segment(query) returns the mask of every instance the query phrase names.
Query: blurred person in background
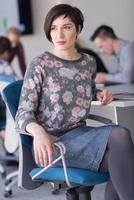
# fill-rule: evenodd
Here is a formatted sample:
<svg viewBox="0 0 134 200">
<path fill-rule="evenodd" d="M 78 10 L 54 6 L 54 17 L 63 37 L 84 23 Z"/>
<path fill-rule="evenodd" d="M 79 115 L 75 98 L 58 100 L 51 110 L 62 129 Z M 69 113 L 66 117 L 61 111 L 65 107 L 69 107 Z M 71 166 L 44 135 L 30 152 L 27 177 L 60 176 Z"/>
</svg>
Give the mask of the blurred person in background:
<svg viewBox="0 0 134 200">
<path fill-rule="evenodd" d="M 7 28 L 6 35 L 10 41 L 12 46 L 12 53 L 10 58 L 10 62 L 15 58 L 13 57 L 17 57 L 20 69 L 22 76 L 24 76 L 26 69 L 26 64 L 25 57 L 24 48 L 20 40 L 21 34 L 18 28 L 14 27 L 10 27 L 8 30 Z"/>
<path fill-rule="evenodd" d="M 97 73 L 96 78 L 96 83 L 109 83 L 107 82 L 116 83 L 130 83 L 134 81 L 134 42 L 127 41 L 118 37 L 115 33 L 113 29 L 109 26 L 105 25 L 102 25 L 96 29 L 92 35 L 90 39 L 94 42 L 97 47 L 99 48 L 100 52 L 112 55 L 116 58 L 117 62 L 116 66 L 112 66 L 117 70 L 112 74 L 112 73 L 105 74 L 107 73 Z"/>
<path fill-rule="evenodd" d="M 9 61 L 10 61 L 12 53 L 12 48 L 10 40 L 6 37 L 2 36 L 0 36 L 0 76 L 5 76 L 5 75 L 15 79 L 17 79 L 17 76 L 15 71 Z M 5 120 L 6 122 L 6 108 L 5 104 L 2 99 L 1 92 L 3 88 L 3 85 L 0 80 L 0 120 Z M 5 132 L 4 128 L 0 130 L 0 135 L 3 140 L 4 138 Z"/>
</svg>

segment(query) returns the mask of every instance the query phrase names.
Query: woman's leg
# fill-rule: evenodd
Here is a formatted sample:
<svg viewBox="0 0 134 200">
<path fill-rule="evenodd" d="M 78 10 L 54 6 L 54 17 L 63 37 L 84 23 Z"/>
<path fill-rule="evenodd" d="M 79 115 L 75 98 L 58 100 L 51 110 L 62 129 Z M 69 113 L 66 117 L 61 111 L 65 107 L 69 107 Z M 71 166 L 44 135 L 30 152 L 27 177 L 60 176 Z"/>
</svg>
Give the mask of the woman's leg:
<svg viewBox="0 0 134 200">
<path fill-rule="evenodd" d="M 105 193 L 104 197 L 105 195 L 105 200 L 119 200 L 119 197 L 116 191 L 115 190 L 111 180 L 106 184 Z M 107 148 L 106 151 L 100 166 L 99 171 L 105 171 L 103 172 L 109 171 L 108 166 L 108 161 L 109 151 Z"/>
<path fill-rule="evenodd" d="M 134 198 L 134 148 L 130 134 L 128 130 L 117 126 L 118 127 L 113 127 L 113 129 L 110 135 L 108 142 L 108 149 L 107 149 L 102 162 L 100 166 L 100 171 L 106 171 L 108 167 L 108 169 L 111 179 L 111 183 L 107 183 L 110 185 L 107 185 L 106 190 L 106 200 L 116 199 L 125 200 L 133 200 Z M 112 198 L 110 197 L 111 193 L 114 194 Z M 107 194 L 110 193 L 109 195 Z"/>
<path fill-rule="evenodd" d="M 106 186 L 105 193 L 105 200 L 120 200 L 120 199 L 116 191 L 115 190 L 115 189 L 111 181 L 109 181 Z"/>
</svg>

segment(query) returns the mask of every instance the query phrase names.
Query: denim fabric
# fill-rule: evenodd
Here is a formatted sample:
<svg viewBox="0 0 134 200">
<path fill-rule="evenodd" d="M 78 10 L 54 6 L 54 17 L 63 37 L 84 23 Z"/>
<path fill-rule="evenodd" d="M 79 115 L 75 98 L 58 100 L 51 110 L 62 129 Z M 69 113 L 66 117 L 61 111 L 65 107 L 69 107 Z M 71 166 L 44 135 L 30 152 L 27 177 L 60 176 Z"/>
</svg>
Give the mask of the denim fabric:
<svg viewBox="0 0 134 200">
<path fill-rule="evenodd" d="M 109 136 L 111 132 L 115 125 L 110 124 L 112 125 L 97 127 L 89 127 L 85 126 L 76 128 L 69 131 L 65 134 L 61 136 L 59 136 L 59 140 L 63 142 L 65 144 L 66 148 L 66 152 L 65 156 L 66 160 L 66 163 L 68 167 L 75 167 L 93 170 L 94 171 L 98 171 L 101 162 L 103 158 L 103 156 L 105 152 Z M 61 166 L 61 161 L 56 164 L 56 166 Z"/>
</svg>

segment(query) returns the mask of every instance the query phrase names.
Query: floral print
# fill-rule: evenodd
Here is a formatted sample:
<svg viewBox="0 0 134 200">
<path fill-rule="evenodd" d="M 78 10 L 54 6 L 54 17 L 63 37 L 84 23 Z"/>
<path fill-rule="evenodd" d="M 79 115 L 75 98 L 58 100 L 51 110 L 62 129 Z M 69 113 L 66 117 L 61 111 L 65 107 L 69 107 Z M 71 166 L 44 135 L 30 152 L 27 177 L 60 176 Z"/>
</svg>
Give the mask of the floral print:
<svg viewBox="0 0 134 200">
<path fill-rule="evenodd" d="M 18 129 L 25 130 L 26 125 L 31 122 L 36 122 L 43 126 L 48 132 L 67 130 L 71 128 L 79 126 L 82 121 L 86 119 L 89 114 L 92 99 L 95 94 L 95 85 L 94 81 L 96 68 L 94 59 L 86 54 L 81 54 L 81 57 L 78 59 L 73 61 L 69 60 L 64 60 L 47 52 L 45 52 L 38 57 L 32 60 L 32 61 L 28 67 L 24 78 L 24 82 L 21 95 L 20 102 L 18 110 L 16 117 L 16 128 Z"/>
</svg>

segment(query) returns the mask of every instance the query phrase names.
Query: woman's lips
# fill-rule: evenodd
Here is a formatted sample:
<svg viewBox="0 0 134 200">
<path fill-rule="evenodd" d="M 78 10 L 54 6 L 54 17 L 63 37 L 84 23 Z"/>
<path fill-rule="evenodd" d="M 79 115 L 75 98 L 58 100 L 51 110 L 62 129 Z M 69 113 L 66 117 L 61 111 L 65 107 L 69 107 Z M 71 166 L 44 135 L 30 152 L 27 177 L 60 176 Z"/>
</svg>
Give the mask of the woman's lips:
<svg viewBox="0 0 134 200">
<path fill-rule="evenodd" d="M 55 43 L 62 45 L 63 45 L 67 42 L 65 41 L 58 41 Z"/>
</svg>

